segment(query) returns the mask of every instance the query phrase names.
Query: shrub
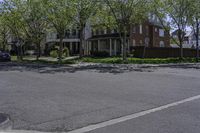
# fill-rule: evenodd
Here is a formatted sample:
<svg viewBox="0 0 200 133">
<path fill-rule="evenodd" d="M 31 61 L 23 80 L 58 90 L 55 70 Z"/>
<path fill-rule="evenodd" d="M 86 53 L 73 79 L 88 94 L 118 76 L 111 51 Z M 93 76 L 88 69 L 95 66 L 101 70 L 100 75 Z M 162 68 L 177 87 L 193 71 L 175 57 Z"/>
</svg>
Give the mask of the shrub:
<svg viewBox="0 0 200 133">
<path fill-rule="evenodd" d="M 50 56 L 54 58 L 57 58 L 58 57 L 58 53 L 57 50 L 53 50 L 50 52 Z"/>
<path fill-rule="evenodd" d="M 64 48 L 63 51 L 63 56 L 65 57 L 69 57 L 69 49 L 68 48 Z"/>
<path fill-rule="evenodd" d="M 96 57 L 109 57 L 110 56 L 108 52 L 104 51 L 95 51 L 90 53 L 92 54 L 92 55 Z"/>
</svg>

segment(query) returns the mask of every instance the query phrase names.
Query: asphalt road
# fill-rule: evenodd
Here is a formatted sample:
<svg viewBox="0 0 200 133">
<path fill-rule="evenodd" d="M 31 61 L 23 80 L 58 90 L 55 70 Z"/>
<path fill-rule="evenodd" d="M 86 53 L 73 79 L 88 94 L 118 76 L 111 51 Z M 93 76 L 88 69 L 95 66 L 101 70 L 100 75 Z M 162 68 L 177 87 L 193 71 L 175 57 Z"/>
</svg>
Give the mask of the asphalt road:
<svg viewBox="0 0 200 133">
<path fill-rule="evenodd" d="M 57 131 L 68 131 L 120 117 L 154 108 L 195 96 L 200 94 L 200 69 L 199 65 L 164 66 L 160 67 L 134 66 L 94 66 L 69 67 L 41 66 L 28 66 L 0 64 L 0 112 L 4 112 L 10 115 L 14 124 L 12 128 L 19 130 Z M 153 113 L 127 121 L 110 126 L 91 131 L 91 133 L 151 133 L 197 133 L 200 129 L 200 100 L 195 100 L 174 107 Z"/>
<path fill-rule="evenodd" d="M 199 133 L 200 131 L 200 100 L 196 100 L 196 101 L 191 102 L 180 105 L 179 106 L 164 110 L 141 117 L 124 122 L 102 128 L 89 132 L 87 133 Z"/>
</svg>

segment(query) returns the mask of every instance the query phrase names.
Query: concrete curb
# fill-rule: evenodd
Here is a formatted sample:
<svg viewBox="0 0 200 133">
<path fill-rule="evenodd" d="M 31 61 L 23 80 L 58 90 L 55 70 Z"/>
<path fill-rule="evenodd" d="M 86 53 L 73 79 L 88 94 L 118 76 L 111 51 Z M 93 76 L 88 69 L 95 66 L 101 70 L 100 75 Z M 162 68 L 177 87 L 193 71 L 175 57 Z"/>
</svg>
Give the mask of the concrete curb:
<svg viewBox="0 0 200 133">
<path fill-rule="evenodd" d="M 6 116 L 6 120 L 5 120 L 1 123 L 0 124 L 0 131 L 5 130 L 11 130 L 12 128 L 12 123 L 10 119 L 9 115 L 2 113 L 0 113 L 0 115 L 4 115 L 5 118 Z"/>
</svg>

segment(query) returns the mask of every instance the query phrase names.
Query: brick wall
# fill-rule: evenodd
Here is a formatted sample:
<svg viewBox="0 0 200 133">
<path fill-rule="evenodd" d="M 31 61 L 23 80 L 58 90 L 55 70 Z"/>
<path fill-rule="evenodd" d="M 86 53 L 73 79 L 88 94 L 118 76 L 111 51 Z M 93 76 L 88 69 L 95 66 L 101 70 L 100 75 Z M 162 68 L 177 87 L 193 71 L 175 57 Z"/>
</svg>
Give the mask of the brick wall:
<svg viewBox="0 0 200 133">
<path fill-rule="evenodd" d="M 164 31 L 164 35 L 162 38 L 159 34 L 159 30 L 165 30 L 162 27 L 150 24 L 149 22 L 146 22 L 142 24 L 142 33 L 140 33 L 140 25 L 132 25 L 130 31 L 130 45 L 133 46 L 143 46 L 147 43 L 144 43 L 148 40 L 145 41 L 145 39 L 147 39 L 149 40 L 148 47 L 160 47 L 160 42 L 163 41 L 164 43 L 164 47 L 170 47 L 170 37 L 169 32 Z"/>
</svg>

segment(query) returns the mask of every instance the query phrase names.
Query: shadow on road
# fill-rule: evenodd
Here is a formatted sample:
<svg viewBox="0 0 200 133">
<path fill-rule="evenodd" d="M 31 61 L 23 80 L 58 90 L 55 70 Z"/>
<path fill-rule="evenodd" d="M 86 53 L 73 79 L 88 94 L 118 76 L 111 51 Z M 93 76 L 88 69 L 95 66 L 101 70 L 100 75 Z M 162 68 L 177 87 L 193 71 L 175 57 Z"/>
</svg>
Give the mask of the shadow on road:
<svg viewBox="0 0 200 133">
<path fill-rule="evenodd" d="M 26 71 L 35 72 L 43 74 L 47 73 L 49 74 L 62 73 L 66 73 L 66 72 L 70 73 L 74 73 L 80 71 L 92 71 L 100 73 L 108 73 L 117 74 L 129 72 L 133 71 L 138 72 L 152 72 L 159 68 L 163 68 L 186 69 L 200 69 L 200 64 L 175 64 L 155 65 L 140 65 L 132 64 L 125 65 L 127 64 L 122 65 L 116 64 L 100 64 L 74 65 L 75 66 L 69 65 L 63 65 L 43 64 L 32 64 L 12 63 L 0 63 L 0 71 L 19 71 L 21 72 Z"/>
<path fill-rule="evenodd" d="M 74 73 L 80 71 L 92 71 L 100 73 L 108 73 L 117 74 L 124 73 L 132 71 L 141 72 L 151 72 L 153 71 L 152 67 L 147 67 L 132 65 L 120 65 L 102 64 L 83 65 L 77 65 L 73 66 L 69 65 L 55 65 L 47 64 L 49 65 L 43 64 L 31 64 L 13 63 L 0 63 L 0 72 L 3 71 L 17 71 L 21 72 L 26 71 L 35 72 L 43 74 L 48 73 L 48 74 L 63 73 L 67 72 L 70 73 Z"/>
</svg>

